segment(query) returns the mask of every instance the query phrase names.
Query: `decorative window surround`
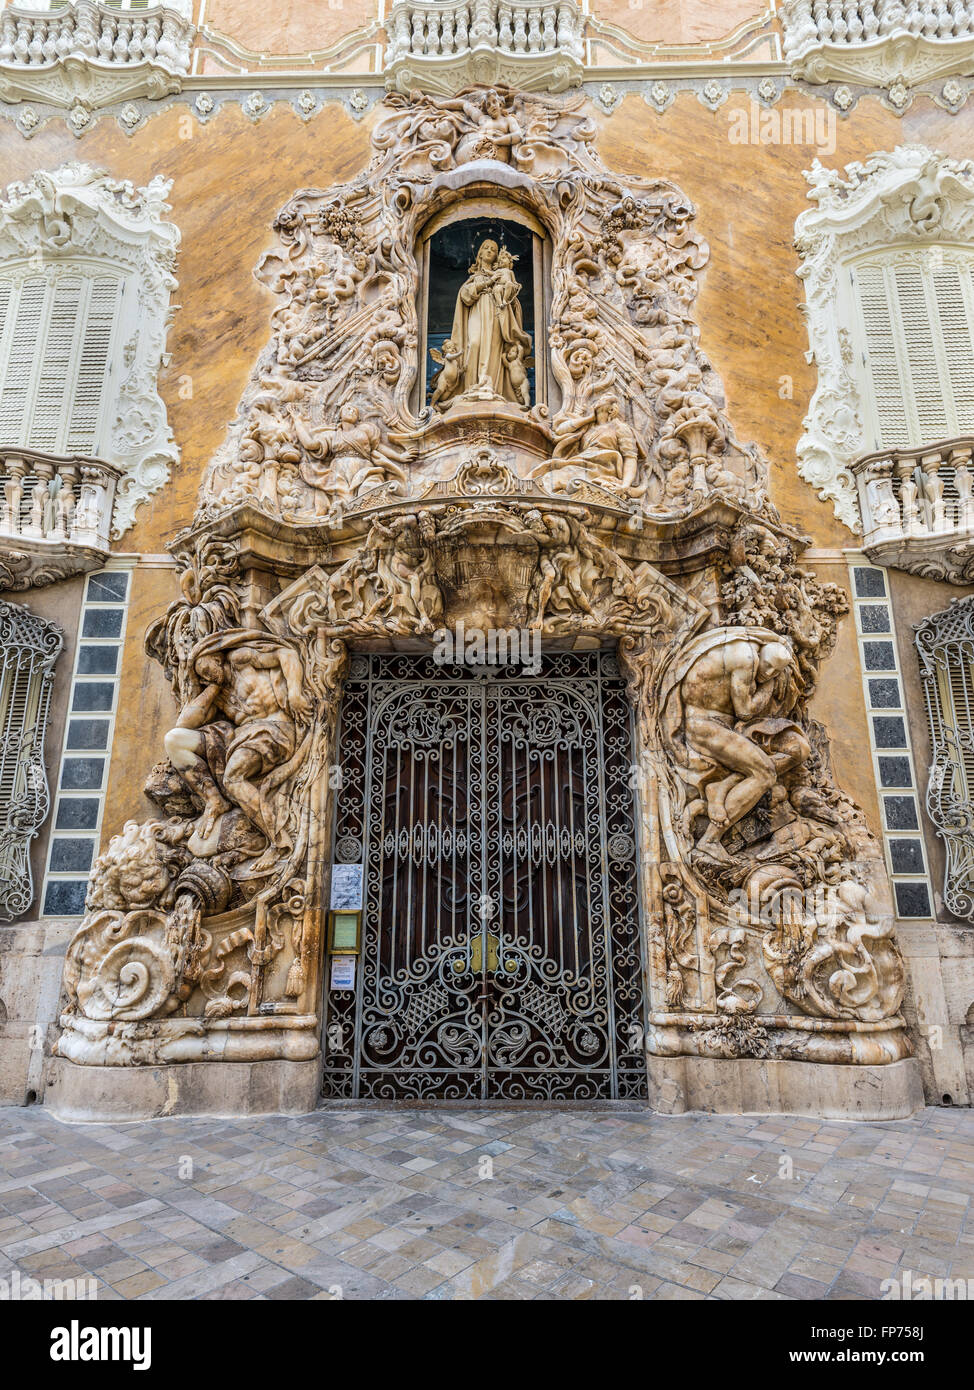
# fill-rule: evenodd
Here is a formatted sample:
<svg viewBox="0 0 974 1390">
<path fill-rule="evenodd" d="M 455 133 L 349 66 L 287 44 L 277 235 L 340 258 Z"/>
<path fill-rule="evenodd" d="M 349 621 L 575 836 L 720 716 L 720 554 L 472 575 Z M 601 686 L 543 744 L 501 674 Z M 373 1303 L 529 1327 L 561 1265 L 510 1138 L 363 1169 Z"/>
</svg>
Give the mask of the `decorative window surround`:
<svg viewBox="0 0 974 1390">
<path fill-rule="evenodd" d="M 933 900 L 921 826 L 908 716 L 899 666 L 894 620 L 885 570 L 851 560 L 850 579 L 874 771 L 882 816 L 884 845 L 897 918 L 929 920 L 933 915 Z"/>
<path fill-rule="evenodd" d="M 110 469 L 118 473 L 111 534 L 118 539 L 132 525 L 138 505 L 165 484 L 179 455 L 155 381 L 165 347 L 179 231 L 164 219 L 171 182 L 157 177 L 143 190 L 84 164 L 69 163 L 50 173 L 37 172 L 28 183 L 11 183 L 0 203 L 0 326 L 0 377 L 0 446 L 8 457 L 37 449 L 35 410 L 10 410 L 5 422 L 3 403 L 6 393 L 29 392 L 17 374 L 49 361 L 33 340 L 49 330 L 44 322 L 18 324 L 12 309 L 16 294 L 31 284 L 41 296 L 45 287 L 114 278 L 118 286 L 110 312 L 91 329 L 91 341 L 60 371 L 76 377 L 74 389 L 66 389 L 61 404 L 69 422 L 54 434 L 67 445 L 60 459 L 45 451 L 41 457 L 64 473 L 64 465 L 96 466 L 106 478 Z M 73 453 L 80 444 L 88 456 L 80 461 Z M 52 292 L 40 318 L 57 302 Z M 49 359 L 53 376 L 59 360 L 56 353 Z"/>
<path fill-rule="evenodd" d="M 860 0 L 856 3 L 825 4 L 818 0 L 786 0 L 780 11 L 785 53 L 793 77 L 818 85 L 838 80 L 887 89 L 893 107 L 906 107 L 910 98 L 910 88 L 921 82 L 974 73 L 974 4 L 969 0 Z"/>
<path fill-rule="evenodd" d="M 89 871 L 97 853 L 109 770 L 131 581 L 130 567 L 116 563 L 110 568 L 89 575 L 83 603 L 50 842 L 42 908 L 42 916 L 77 916 L 83 914 Z"/>
<path fill-rule="evenodd" d="M 944 904 L 954 916 L 974 922 L 974 600 L 971 596 L 955 599 L 948 608 L 917 624 L 915 639 L 930 728 L 932 755 L 927 791 L 927 810 L 946 848 Z"/>
<path fill-rule="evenodd" d="M 573 0 L 405 0 L 393 6 L 385 22 L 388 38 L 384 66 L 387 88 L 403 92 L 418 88 L 437 94 L 453 94 L 474 83 L 504 83 L 526 90 L 562 91 L 581 82 L 585 57 L 584 31 L 585 9 Z"/>
<path fill-rule="evenodd" d="M 974 584 L 974 474 L 971 467 L 974 437 L 967 436 L 922 449 L 883 451 L 865 457 L 854 464 L 863 521 L 863 549 L 875 563 L 899 568 L 930 578 L 957 584 Z"/>
<path fill-rule="evenodd" d="M 798 470 L 824 500 L 832 501 L 836 516 L 855 533 L 861 530 L 854 464 L 879 446 L 880 441 L 870 436 L 864 401 L 865 373 L 859 309 L 853 278 L 854 266 L 878 254 L 884 257 L 898 247 L 911 257 L 920 248 L 966 248 L 974 249 L 974 163 L 956 161 L 922 146 L 905 145 L 846 167 L 844 175 L 815 161 L 806 176 L 810 185 L 809 199 L 818 205 L 801 213 L 796 222 L 796 247 L 802 261 L 797 275 L 804 281 L 811 360 L 818 366 L 818 380 L 798 447 Z M 927 445 L 924 439 L 911 439 L 904 444 Z"/>
<path fill-rule="evenodd" d="M 40 618 L 20 606 L 0 601 L 0 921 L 10 921 L 28 910 L 33 900 L 33 880 L 30 862 L 30 845 L 48 815 L 50 801 L 44 754 L 44 744 L 55 665 L 64 643 L 61 629 L 54 623 Z"/>
<path fill-rule="evenodd" d="M 34 100 L 87 112 L 119 101 L 141 97 L 157 99 L 180 90 L 189 67 L 196 29 L 176 7 L 131 8 L 85 0 L 74 0 L 71 4 L 59 9 L 12 6 L 0 11 L 0 99 L 10 102 Z"/>
</svg>

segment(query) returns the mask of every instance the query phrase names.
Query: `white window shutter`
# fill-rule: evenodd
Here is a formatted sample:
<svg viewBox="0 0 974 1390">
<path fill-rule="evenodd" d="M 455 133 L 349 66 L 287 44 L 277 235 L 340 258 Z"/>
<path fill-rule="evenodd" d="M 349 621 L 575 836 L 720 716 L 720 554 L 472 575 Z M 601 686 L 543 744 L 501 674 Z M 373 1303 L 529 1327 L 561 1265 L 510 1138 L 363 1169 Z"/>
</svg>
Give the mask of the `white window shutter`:
<svg viewBox="0 0 974 1390">
<path fill-rule="evenodd" d="M 877 420 L 879 437 L 873 441 L 874 447 L 887 447 L 905 442 L 908 436 L 908 420 L 900 364 L 896 351 L 893 320 L 884 270 L 882 266 L 864 264 L 856 272 L 858 304 L 866 350 L 866 366 L 872 389 L 872 399 Z"/>
<path fill-rule="evenodd" d="M 937 247 L 935 256 L 927 250 L 910 257 L 896 252 L 882 261 L 858 265 L 853 273 L 862 349 L 867 415 L 873 421 L 871 448 L 928 446 L 974 430 L 974 258 L 945 257 Z"/>
<path fill-rule="evenodd" d="M 101 275 L 91 281 L 79 362 L 75 378 L 75 387 L 65 448 L 69 452 L 96 453 L 101 412 L 110 365 L 114 332 L 119 307 L 121 284 L 116 278 Z"/>
<path fill-rule="evenodd" d="M 36 275 L 4 284 L 0 290 L 0 423 L 0 442 L 55 454 L 74 452 L 99 455 L 101 420 L 114 343 L 115 327 L 121 301 L 122 281 L 118 275 L 93 270 L 52 279 Z"/>
</svg>

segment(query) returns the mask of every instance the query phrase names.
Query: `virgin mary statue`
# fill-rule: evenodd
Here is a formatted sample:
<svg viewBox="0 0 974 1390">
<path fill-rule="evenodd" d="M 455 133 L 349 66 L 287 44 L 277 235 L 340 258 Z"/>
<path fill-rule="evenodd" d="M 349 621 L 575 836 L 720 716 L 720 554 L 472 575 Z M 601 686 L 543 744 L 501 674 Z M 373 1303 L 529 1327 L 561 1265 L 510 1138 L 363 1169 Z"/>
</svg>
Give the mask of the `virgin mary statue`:
<svg viewBox="0 0 974 1390">
<path fill-rule="evenodd" d="M 523 328 L 519 298 L 520 286 L 513 273 L 513 259 L 507 250 L 499 251 L 497 243 L 488 239 L 481 244 L 467 279 L 458 292 L 451 337 L 463 368 L 455 393 L 460 394 L 480 385 L 487 378 L 495 391 L 507 400 L 523 403 L 516 384 L 523 380 L 523 364 L 531 350 L 531 339 Z"/>
</svg>

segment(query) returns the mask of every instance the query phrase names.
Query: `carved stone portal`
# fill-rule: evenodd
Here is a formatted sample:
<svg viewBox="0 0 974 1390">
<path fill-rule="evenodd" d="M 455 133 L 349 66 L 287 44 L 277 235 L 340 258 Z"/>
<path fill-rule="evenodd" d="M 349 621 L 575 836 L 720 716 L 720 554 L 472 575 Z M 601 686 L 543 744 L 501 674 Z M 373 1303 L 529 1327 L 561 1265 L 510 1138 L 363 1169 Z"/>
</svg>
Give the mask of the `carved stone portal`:
<svg viewBox="0 0 974 1390">
<path fill-rule="evenodd" d="M 182 594 L 148 632 L 147 650 L 164 665 L 177 704 L 164 751 L 145 788 L 160 816 L 127 826 L 96 864 L 86 917 L 69 950 L 59 1056 L 85 1064 L 317 1058 L 328 1002 L 322 938 L 332 864 L 362 848 L 331 845 L 337 728 L 350 651 L 430 653 L 443 631 L 521 629 L 553 652 L 615 648 L 636 717 L 631 784 L 638 812 L 648 1055 L 881 1064 L 910 1054 L 899 1008 L 904 984 L 881 853 L 860 812 L 831 780 L 826 734 L 807 713 L 821 661 L 831 653 L 846 598 L 799 567 L 803 540 L 781 523 L 766 493 L 767 462 L 736 439 L 690 312 L 706 250 L 687 199 L 670 183 L 620 178 L 600 165 L 582 103 L 476 88 L 453 100 L 392 95 L 373 133 L 373 164 L 347 186 L 298 192 L 276 219 L 277 245 L 257 271 L 278 296 L 271 334 L 226 440 L 206 471 L 194 525 L 173 542 Z M 516 384 L 526 348 L 511 265 L 482 245 L 428 400 L 417 399 L 428 291 L 415 250 L 431 218 L 462 217 L 466 208 L 542 229 L 550 317 L 534 406 Z"/>
</svg>

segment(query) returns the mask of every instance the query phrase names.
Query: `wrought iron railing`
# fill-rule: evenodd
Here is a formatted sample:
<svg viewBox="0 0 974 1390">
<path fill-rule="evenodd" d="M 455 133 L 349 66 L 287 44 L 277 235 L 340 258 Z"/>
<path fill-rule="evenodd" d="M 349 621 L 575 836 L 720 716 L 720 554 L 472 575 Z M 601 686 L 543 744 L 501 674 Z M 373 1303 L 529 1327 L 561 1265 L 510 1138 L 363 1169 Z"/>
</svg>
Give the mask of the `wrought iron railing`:
<svg viewBox="0 0 974 1390">
<path fill-rule="evenodd" d="M 917 626 L 915 639 L 930 728 L 931 757 L 926 799 L 928 812 L 946 848 L 943 900 L 948 912 L 962 919 L 974 922 L 974 599 L 968 597 L 955 600 L 949 608 L 931 616 Z"/>
</svg>

